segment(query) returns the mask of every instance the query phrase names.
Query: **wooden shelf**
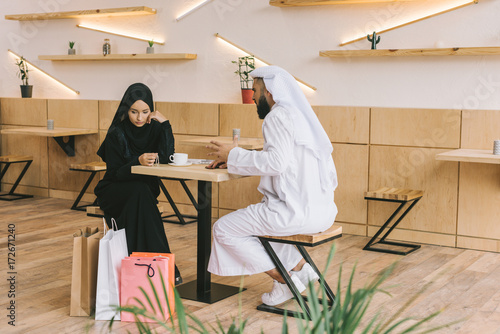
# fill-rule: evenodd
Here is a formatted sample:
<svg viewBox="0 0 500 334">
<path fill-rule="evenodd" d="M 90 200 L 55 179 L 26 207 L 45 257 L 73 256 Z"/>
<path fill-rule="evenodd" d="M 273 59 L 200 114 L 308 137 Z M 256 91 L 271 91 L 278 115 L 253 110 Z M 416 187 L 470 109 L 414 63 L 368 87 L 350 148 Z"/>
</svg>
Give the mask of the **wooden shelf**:
<svg viewBox="0 0 500 334">
<path fill-rule="evenodd" d="M 364 57 L 405 56 L 464 56 L 487 55 L 500 55 L 500 47 L 458 47 L 456 48 L 439 48 L 417 49 L 388 49 L 366 50 L 340 50 L 320 51 L 319 54 L 322 57 L 344 58 L 355 57 Z"/>
<path fill-rule="evenodd" d="M 157 54 L 112 54 L 104 56 L 101 54 L 70 55 L 39 55 L 38 58 L 40 60 L 63 61 L 95 61 L 128 60 L 193 60 L 197 58 L 197 54 L 181 53 L 159 53 Z"/>
<path fill-rule="evenodd" d="M 65 19 L 83 17 L 81 16 L 90 17 L 108 17 L 127 16 L 150 15 L 156 14 L 156 10 L 145 6 L 139 6 L 137 7 L 128 7 L 118 8 L 102 9 L 84 10 L 61 12 L 43 13 L 23 14 L 5 15 L 5 19 L 10 20 L 26 21 L 37 20 Z"/>
<path fill-rule="evenodd" d="M 500 155 L 494 155 L 491 150 L 485 150 L 463 149 L 459 149 L 437 154 L 435 157 L 436 160 L 449 161 L 464 162 L 477 163 L 500 164 Z"/>
<path fill-rule="evenodd" d="M 414 2 L 420 0 L 270 0 L 269 4 L 273 6 L 282 7 L 308 6 L 323 5 L 351 4 L 362 4 L 377 3 L 400 2 Z"/>
</svg>

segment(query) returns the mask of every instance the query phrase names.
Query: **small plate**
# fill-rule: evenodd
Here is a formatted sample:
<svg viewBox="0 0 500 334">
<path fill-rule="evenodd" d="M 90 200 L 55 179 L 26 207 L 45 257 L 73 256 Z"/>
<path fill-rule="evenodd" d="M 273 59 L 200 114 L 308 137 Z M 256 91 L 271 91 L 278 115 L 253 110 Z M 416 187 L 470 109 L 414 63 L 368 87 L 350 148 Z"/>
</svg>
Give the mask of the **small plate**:
<svg viewBox="0 0 500 334">
<path fill-rule="evenodd" d="M 192 165 L 192 162 L 187 162 L 186 164 L 182 164 L 168 163 L 168 165 L 179 167 L 183 167 Z"/>
</svg>

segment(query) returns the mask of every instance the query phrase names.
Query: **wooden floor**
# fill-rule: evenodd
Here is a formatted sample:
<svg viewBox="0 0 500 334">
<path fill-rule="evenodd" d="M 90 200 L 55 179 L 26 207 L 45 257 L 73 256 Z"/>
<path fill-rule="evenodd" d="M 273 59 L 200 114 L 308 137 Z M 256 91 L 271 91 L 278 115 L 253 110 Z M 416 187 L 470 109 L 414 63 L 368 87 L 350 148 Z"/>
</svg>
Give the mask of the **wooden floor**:
<svg viewBox="0 0 500 334">
<path fill-rule="evenodd" d="M 86 226 L 102 226 L 100 219 L 88 217 L 82 212 L 69 210 L 72 201 L 49 198 L 34 198 L 8 202 L 0 202 L 0 259 L 2 274 L 0 282 L 0 333 L 104 333 L 107 323 L 89 318 L 69 316 L 73 232 Z M 369 279 L 392 263 L 398 261 L 397 268 L 384 285 L 392 296 L 381 294 L 375 296 L 364 323 L 380 311 L 383 316 L 391 315 L 426 284 L 432 282 L 430 286 L 403 315 L 421 318 L 439 309 L 445 309 L 432 323 L 436 325 L 463 319 L 460 323 L 439 331 L 439 333 L 500 333 L 500 254 L 424 245 L 421 249 L 405 257 L 361 250 L 368 238 L 345 235 L 336 242 L 338 249 L 333 265 L 327 274 L 327 279 L 334 288 L 338 277 L 338 264 L 343 263 L 343 285 L 344 289 L 351 271 L 356 264 L 355 287 L 362 287 Z M 282 316 L 256 311 L 261 294 L 270 290 L 272 283 L 264 274 L 245 277 L 246 291 L 242 293 L 242 314 L 248 321 L 246 333 L 281 333 Z M 185 282 L 194 279 L 196 259 L 195 255 L 196 225 L 183 226 L 166 223 L 165 228 Z M 187 309 L 207 325 L 215 325 L 218 318 L 226 328 L 232 317 L 238 316 L 238 295 L 211 305 L 189 301 L 184 302 Z M 9 298 L 7 235 L 9 223 L 15 225 L 15 267 L 16 275 L 15 298 Z M 311 254 L 320 268 L 324 267 L 330 244 L 314 248 Z M 113 327 L 113 333 L 136 332 L 134 324 L 116 322 Z M 8 303 L 15 300 L 16 312 L 16 327 L 7 325 Z M 240 277 L 213 277 L 214 281 L 238 286 Z M 290 333 L 295 333 L 296 324 L 295 319 L 289 319 Z"/>
</svg>

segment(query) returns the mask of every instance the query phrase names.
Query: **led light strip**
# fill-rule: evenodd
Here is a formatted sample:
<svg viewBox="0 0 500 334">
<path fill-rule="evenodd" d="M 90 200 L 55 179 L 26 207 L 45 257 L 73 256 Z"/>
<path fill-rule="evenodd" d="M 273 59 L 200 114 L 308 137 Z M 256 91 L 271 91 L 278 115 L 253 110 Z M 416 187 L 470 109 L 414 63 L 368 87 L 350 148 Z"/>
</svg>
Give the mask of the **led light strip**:
<svg viewBox="0 0 500 334">
<path fill-rule="evenodd" d="M 80 94 L 80 92 L 72 88 L 61 81 L 57 79 L 43 70 L 39 68 L 27 60 L 25 58 L 24 61 L 30 65 L 32 67 L 44 74 L 53 80 L 57 82 L 66 88 L 77 94 Z M 9 48 L 8 51 L 9 52 L 13 55 L 19 59 L 22 57 L 20 56 L 11 50 Z"/>
<path fill-rule="evenodd" d="M 157 41 L 152 38 L 147 38 L 129 35 L 112 31 L 96 28 L 87 25 L 81 24 L 77 24 L 76 27 L 104 33 L 110 34 L 123 37 L 149 42 L 152 41 L 156 44 L 164 45 L 164 41 Z"/>
<path fill-rule="evenodd" d="M 266 65 L 270 65 L 272 64 L 262 59 L 261 57 L 255 56 L 255 54 L 241 47 L 221 36 L 220 34 L 216 33 L 215 36 L 230 45 L 245 53 L 266 64 Z M 317 88 L 311 85 L 294 76 L 295 80 L 304 86 L 312 90 L 316 91 L 318 89 Z"/>
<path fill-rule="evenodd" d="M 191 9 L 182 14 L 176 18 L 176 21 L 178 21 L 182 19 L 196 10 L 202 7 L 210 2 L 214 1 L 212 0 L 206 0 L 204 1 L 203 1 Z"/>
<path fill-rule="evenodd" d="M 432 14 L 423 17 L 410 21 L 388 28 L 378 31 L 376 31 L 377 34 L 381 34 L 386 32 L 400 28 L 417 22 L 430 18 L 455 10 L 474 4 L 478 4 L 479 0 L 473 0 L 473 1 L 454 7 Z M 366 35 L 363 36 L 352 40 L 350 40 L 340 43 L 339 46 L 344 46 L 361 40 L 366 39 Z"/>
</svg>

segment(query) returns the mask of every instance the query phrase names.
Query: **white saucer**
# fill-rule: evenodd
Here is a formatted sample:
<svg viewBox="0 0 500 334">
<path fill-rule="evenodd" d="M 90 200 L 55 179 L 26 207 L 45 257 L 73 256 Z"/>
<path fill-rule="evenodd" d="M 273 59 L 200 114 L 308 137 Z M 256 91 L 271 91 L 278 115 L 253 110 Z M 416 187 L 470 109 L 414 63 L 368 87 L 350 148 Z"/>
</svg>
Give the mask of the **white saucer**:
<svg viewBox="0 0 500 334">
<path fill-rule="evenodd" d="M 179 167 L 183 167 L 192 165 L 192 162 L 187 162 L 186 164 L 182 164 L 168 163 L 168 165 Z"/>
</svg>

